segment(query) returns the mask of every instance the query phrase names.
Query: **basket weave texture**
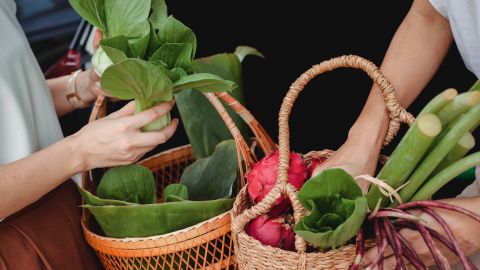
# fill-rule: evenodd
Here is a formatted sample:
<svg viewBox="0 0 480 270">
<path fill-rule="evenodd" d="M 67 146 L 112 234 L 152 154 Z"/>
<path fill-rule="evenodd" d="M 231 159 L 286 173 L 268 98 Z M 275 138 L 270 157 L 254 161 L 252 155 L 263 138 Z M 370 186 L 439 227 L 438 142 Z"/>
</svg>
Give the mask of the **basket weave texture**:
<svg viewBox="0 0 480 270">
<path fill-rule="evenodd" d="M 364 70 L 374 82 L 381 89 L 390 118 L 389 128 L 383 145 L 388 145 L 396 134 L 402 122 L 410 124 L 414 121 L 413 116 L 400 106 L 395 95 L 395 90 L 385 77 L 373 63 L 361 57 L 353 55 L 347 55 L 328 60 L 314 66 L 301 75 L 291 86 L 282 104 L 279 114 L 279 157 L 278 178 L 275 186 L 258 204 L 251 206 L 248 196 L 246 185 L 238 194 L 232 210 L 232 232 L 235 244 L 235 250 L 238 267 L 243 270 L 266 269 L 302 269 L 317 269 L 322 270 L 337 269 L 348 270 L 355 258 L 355 245 L 348 245 L 325 252 L 307 252 L 307 243 L 300 236 L 296 235 L 295 242 L 296 252 L 286 251 L 281 249 L 263 245 L 258 241 L 246 234 L 244 230 L 246 225 L 255 218 L 269 212 L 275 201 L 282 195 L 287 195 L 292 203 L 294 214 L 295 223 L 298 223 L 300 219 L 306 215 L 306 211 L 297 198 L 297 190 L 288 181 L 288 170 L 290 162 L 290 143 L 289 118 L 293 105 L 299 94 L 304 88 L 308 82 L 318 75 L 339 68 L 352 68 Z"/>
</svg>

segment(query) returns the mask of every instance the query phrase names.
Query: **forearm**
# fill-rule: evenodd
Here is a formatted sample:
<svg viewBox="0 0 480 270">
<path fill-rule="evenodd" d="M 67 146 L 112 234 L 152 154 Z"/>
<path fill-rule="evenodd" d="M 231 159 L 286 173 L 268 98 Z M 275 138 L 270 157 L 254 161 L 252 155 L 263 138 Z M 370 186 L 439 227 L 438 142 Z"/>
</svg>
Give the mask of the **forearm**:
<svg viewBox="0 0 480 270">
<path fill-rule="evenodd" d="M 76 109 L 68 100 L 66 97 L 67 95 L 67 83 L 70 76 L 69 75 L 47 80 L 47 83 L 54 101 L 55 109 L 58 117 L 66 114 Z M 88 71 L 82 71 L 78 76 L 76 80 L 75 85 L 76 89 L 88 89 L 90 81 Z M 93 101 L 95 96 L 85 91 L 78 91 L 77 93 L 80 95 L 81 99 L 88 103 Z"/>
<path fill-rule="evenodd" d="M 427 0 L 416 0 L 411 9 L 398 29 L 390 45 L 380 69 L 394 86 L 398 100 L 403 107 L 407 108 L 413 102 L 436 72 L 451 45 L 452 39 L 452 34 L 447 20 L 435 11 Z M 349 135 L 359 141 L 368 142 L 379 150 L 387 131 L 389 119 L 381 91 L 378 87 L 374 86 L 360 116 L 352 128 Z"/>
<path fill-rule="evenodd" d="M 14 162 L 0 166 L 0 175 L 2 175 L 0 182 L 0 219 L 7 217 L 34 202 L 72 176 L 83 169 L 83 163 L 73 150 L 73 140 L 69 137 L 58 142 L 34 154 Z"/>
</svg>

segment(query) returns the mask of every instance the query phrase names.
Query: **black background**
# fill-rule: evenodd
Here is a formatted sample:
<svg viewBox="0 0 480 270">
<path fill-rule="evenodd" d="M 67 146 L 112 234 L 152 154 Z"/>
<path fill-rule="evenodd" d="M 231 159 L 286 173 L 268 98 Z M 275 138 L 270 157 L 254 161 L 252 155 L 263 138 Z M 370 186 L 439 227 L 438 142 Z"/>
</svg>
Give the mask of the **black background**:
<svg viewBox="0 0 480 270">
<path fill-rule="evenodd" d="M 273 137 L 277 139 L 277 115 L 283 98 L 290 85 L 300 74 L 313 65 L 330 58 L 346 54 L 358 54 L 380 65 L 393 35 L 409 9 L 412 1 L 349 1 L 345 0 L 329 1 L 300 1 L 280 3 L 280 1 L 167 1 L 169 12 L 193 29 L 197 36 L 199 46 L 197 57 L 228 51 L 233 51 L 237 45 L 249 45 L 255 47 L 265 55 L 266 59 L 248 57 L 243 64 L 246 101 L 248 107 Z M 344 142 L 350 127 L 358 115 L 368 95 L 372 82 L 362 71 L 342 69 L 320 76 L 310 83 L 297 101 L 291 117 L 292 149 L 299 152 L 325 148 L 336 149 Z M 415 114 L 436 94 L 450 86 L 464 92 L 475 80 L 475 76 L 466 69 L 455 46 L 453 46 L 437 74 L 409 110 Z"/>
</svg>

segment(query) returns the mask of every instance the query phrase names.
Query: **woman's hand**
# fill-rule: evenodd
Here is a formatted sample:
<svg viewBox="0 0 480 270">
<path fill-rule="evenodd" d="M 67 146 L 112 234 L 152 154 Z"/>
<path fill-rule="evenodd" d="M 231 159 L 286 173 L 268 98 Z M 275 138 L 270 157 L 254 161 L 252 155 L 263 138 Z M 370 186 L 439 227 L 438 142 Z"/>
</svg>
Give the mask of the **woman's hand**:
<svg viewBox="0 0 480 270">
<path fill-rule="evenodd" d="M 366 174 L 370 175 L 374 175 L 379 155 L 379 149 L 378 151 L 373 147 L 365 147 L 366 145 L 350 139 L 345 142 L 335 153 L 333 156 L 319 166 L 313 171 L 312 175 L 316 175 L 327 168 L 339 168 L 343 169 L 353 176 L 357 176 Z M 361 187 L 363 193 L 367 193 L 370 182 L 363 180 L 357 180 L 357 184 Z"/>
<path fill-rule="evenodd" d="M 377 101 L 368 103 L 364 110 L 350 130 L 347 141 L 335 152 L 335 154 L 313 171 L 312 175 L 315 175 L 328 168 L 339 168 L 343 169 L 355 177 L 364 174 L 374 175 L 380 152 L 388 125 L 388 116 L 383 107 L 383 99 Z M 356 180 L 364 193 L 367 192 L 370 182 L 363 180 Z"/>
<path fill-rule="evenodd" d="M 77 154 L 78 162 L 84 170 L 101 167 L 109 167 L 119 165 L 124 165 L 133 163 L 140 159 L 145 153 L 151 150 L 158 145 L 164 143 L 172 136 L 176 129 L 179 121 L 175 118 L 169 125 L 160 131 L 152 132 L 141 132 L 140 128 L 156 120 L 170 111 L 174 105 L 174 101 L 161 104 L 133 116 L 136 102 L 132 101 L 118 111 L 87 125 L 71 137 L 73 144 L 73 152 Z"/>
<path fill-rule="evenodd" d="M 436 212 L 443 218 L 453 231 L 461 249 L 468 257 L 480 249 L 480 234 L 478 233 L 480 229 L 480 224 L 474 220 L 461 214 L 450 211 L 438 209 Z M 422 237 L 418 232 L 403 228 L 400 232 L 407 240 L 418 254 L 427 267 L 435 264 L 429 250 Z M 458 198 L 443 200 L 444 202 L 456 205 L 479 214 L 480 196 L 473 198 Z M 426 226 L 430 227 L 448 238 L 448 237 L 438 223 L 432 219 L 428 214 L 420 214 L 421 219 L 426 221 Z M 438 241 L 435 241 L 439 249 L 452 266 L 459 261 L 457 257 Z M 372 261 L 377 255 L 377 248 L 371 248 L 366 253 L 362 264 L 366 265 Z M 384 263 L 385 269 L 395 269 L 395 258 L 390 250 Z"/>
</svg>

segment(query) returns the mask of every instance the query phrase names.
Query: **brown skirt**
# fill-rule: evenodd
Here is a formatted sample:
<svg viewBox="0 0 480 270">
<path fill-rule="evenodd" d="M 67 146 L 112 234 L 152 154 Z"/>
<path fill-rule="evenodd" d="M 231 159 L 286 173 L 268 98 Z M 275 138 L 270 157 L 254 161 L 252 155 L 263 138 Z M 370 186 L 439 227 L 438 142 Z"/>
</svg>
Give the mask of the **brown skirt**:
<svg viewBox="0 0 480 270">
<path fill-rule="evenodd" d="M 102 269 L 94 253 L 85 242 L 80 224 L 80 198 L 73 181 L 68 180 L 30 206 L 0 222 L 0 270 L 8 269 L 13 270 L 21 269 L 36 270 L 61 270 L 65 269 L 74 270 L 89 270 Z"/>
</svg>

